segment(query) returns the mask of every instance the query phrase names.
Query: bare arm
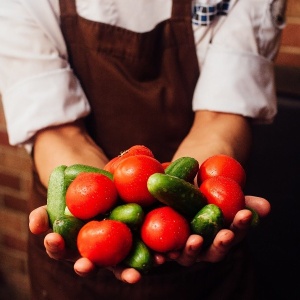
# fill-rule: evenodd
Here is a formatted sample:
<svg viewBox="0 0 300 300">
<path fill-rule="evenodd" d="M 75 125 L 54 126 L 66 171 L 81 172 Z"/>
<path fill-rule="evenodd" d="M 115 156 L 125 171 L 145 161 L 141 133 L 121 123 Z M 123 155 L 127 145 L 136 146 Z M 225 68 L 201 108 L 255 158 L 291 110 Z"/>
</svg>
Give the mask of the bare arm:
<svg viewBox="0 0 300 300">
<path fill-rule="evenodd" d="M 41 180 L 44 185 L 47 186 L 49 175 L 54 168 L 59 165 L 71 165 L 76 163 L 80 163 L 101 168 L 105 165 L 108 160 L 100 148 L 93 141 L 86 131 L 81 121 L 76 121 L 76 122 L 54 127 L 48 128 L 37 133 L 34 144 L 34 160 Z"/>
<path fill-rule="evenodd" d="M 210 156 L 217 154 L 227 154 L 237 159 L 242 163 L 246 161 L 249 151 L 251 143 L 251 128 L 247 119 L 239 115 L 206 111 L 198 111 L 195 115 L 194 123 L 189 133 L 180 146 L 174 157 L 175 158 L 188 155 L 197 159 L 200 163 Z"/>
</svg>

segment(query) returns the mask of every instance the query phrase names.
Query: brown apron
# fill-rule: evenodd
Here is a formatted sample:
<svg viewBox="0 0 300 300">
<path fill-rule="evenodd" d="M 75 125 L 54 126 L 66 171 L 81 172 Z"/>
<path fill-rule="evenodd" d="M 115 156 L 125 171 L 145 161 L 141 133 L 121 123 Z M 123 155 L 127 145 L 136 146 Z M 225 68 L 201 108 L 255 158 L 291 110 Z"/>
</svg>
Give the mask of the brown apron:
<svg viewBox="0 0 300 300">
<path fill-rule="evenodd" d="M 171 19 L 161 22 L 151 32 L 137 33 L 117 27 L 84 19 L 76 14 L 75 1 L 63 0 L 60 2 L 61 14 L 61 27 L 67 45 L 70 63 L 86 94 L 93 111 L 86 121 L 89 132 L 97 143 L 110 158 L 133 145 L 142 144 L 149 147 L 160 161 L 167 161 L 171 159 L 178 146 L 189 130 L 193 121 L 192 96 L 199 73 L 191 22 L 190 1 L 174 0 Z M 130 285 L 116 280 L 111 272 L 104 269 L 98 271 L 98 275 L 83 279 L 74 273 L 72 263 L 57 261 L 48 258 L 43 245 L 43 237 L 29 236 L 29 261 L 33 299 L 133 299 L 193 299 L 254 299 L 251 275 L 248 270 L 249 264 L 241 248 L 235 250 L 223 262 L 215 264 L 199 263 L 189 268 L 182 267 L 175 263 L 168 263 L 147 274 L 138 284 Z M 46 193 L 35 173 L 34 192 L 30 209 L 46 204 Z"/>
</svg>

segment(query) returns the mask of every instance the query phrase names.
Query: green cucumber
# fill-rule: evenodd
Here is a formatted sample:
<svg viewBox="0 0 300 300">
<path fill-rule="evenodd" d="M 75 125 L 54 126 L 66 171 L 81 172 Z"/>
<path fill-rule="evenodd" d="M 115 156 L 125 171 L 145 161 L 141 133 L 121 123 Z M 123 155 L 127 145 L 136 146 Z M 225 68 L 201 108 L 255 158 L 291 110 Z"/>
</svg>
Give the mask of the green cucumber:
<svg viewBox="0 0 300 300">
<path fill-rule="evenodd" d="M 199 162 L 195 159 L 191 157 L 181 157 L 174 161 L 165 169 L 165 173 L 169 175 L 175 176 L 191 183 L 192 183 L 199 170 Z"/>
<path fill-rule="evenodd" d="M 158 173 L 154 173 L 148 178 L 147 185 L 149 191 L 156 199 L 164 204 L 169 206 L 176 210 L 180 213 L 187 217 L 194 217 L 197 212 L 205 205 L 207 204 L 207 200 L 196 186 L 180 178 L 166 174 Z"/>
<path fill-rule="evenodd" d="M 139 271 L 145 273 L 149 271 L 152 267 L 154 261 L 152 252 L 150 250 L 144 243 L 141 239 L 135 236 L 133 240 L 133 244 L 130 252 L 127 257 L 123 260 L 123 262 L 127 267 L 131 267 L 134 268 Z"/>
<path fill-rule="evenodd" d="M 213 240 L 217 233 L 222 229 L 224 225 L 224 221 L 223 216 L 221 209 L 217 206 L 213 204 L 207 204 L 196 214 L 190 223 L 190 225 L 192 232 L 198 234 L 202 236 L 204 240 L 204 245 L 206 246 L 212 243 Z"/>
<path fill-rule="evenodd" d="M 112 180 L 113 178 L 113 174 L 108 171 L 99 168 L 81 164 L 73 164 L 75 165 L 68 166 L 65 170 L 65 178 L 66 186 L 68 187 L 73 180 L 77 177 L 77 175 L 83 172 L 91 172 L 98 173 L 102 174 L 106 176 Z"/>
<path fill-rule="evenodd" d="M 63 238 L 65 242 L 66 247 L 69 249 L 76 250 L 77 248 L 77 239 L 78 233 L 82 227 L 85 223 L 83 221 L 76 218 L 72 216 L 61 216 L 54 221 L 53 226 L 53 232 L 60 234 Z"/>
<path fill-rule="evenodd" d="M 49 218 L 50 225 L 51 229 L 53 226 L 53 222 L 58 218 L 64 215 L 66 205 L 65 198 L 66 191 L 67 187 L 65 183 L 65 175 L 64 170 L 65 172 L 66 166 L 64 165 L 60 165 L 55 168 L 51 173 L 49 179 L 47 193 L 47 210 Z"/>
<path fill-rule="evenodd" d="M 247 206 L 246 205 L 246 209 L 250 210 L 252 213 L 251 228 L 257 228 L 255 227 L 259 226 L 260 222 L 260 218 L 256 210 L 254 210 L 254 209 Z"/>
<path fill-rule="evenodd" d="M 142 223 L 144 219 L 144 212 L 142 208 L 139 204 L 133 203 L 125 203 L 127 204 L 120 205 L 115 207 L 110 213 L 108 217 L 110 219 L 120 221 L 124 223 L 130 227 L 131 229 L 136 230 L 139 228 Z"/>
</svg>

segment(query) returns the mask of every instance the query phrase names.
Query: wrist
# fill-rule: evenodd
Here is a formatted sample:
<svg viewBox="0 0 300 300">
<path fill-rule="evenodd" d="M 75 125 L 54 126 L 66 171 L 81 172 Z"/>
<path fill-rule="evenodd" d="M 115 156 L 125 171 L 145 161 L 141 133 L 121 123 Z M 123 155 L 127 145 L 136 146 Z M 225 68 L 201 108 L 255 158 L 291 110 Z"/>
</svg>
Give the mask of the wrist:
<svg viewBox="0 0 300 300">
<path fill-rule="evenodd" d="M 35 137 L 33 153 L 33 159 L 41 181 L 46 187 L 47 185 L 50 174 L 55 167 L 61 165 L 84 164 L 96 167 L 101 168 L 106 164 L 108 160 L 103 151 L 99 148 L 88 134 L 80 122 L 78 121 L 73 123 L 57 126 L 45 129 L 38 132 Z"/>
</svg>

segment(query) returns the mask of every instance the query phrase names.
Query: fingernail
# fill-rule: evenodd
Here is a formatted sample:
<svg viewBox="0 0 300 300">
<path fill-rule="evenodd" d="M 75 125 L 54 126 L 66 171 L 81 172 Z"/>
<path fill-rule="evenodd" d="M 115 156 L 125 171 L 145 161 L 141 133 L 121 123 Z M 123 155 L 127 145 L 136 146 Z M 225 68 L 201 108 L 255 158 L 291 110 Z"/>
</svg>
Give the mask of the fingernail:
<svg viewBox="0 0 300 300">
<path fill-rule="evenodd" d="M 190 251 L 194 252 L 199 250 L 199 246 L 193 245 L 192 244 L 189 248 Z"/>
<path fill-rule="evenodd" d="M 47 247 L 48 247 L 51 252 L 57 252 L 61 250 L 61 245 L 57 243 L 53 243 L 53 242 L 50 243 L 47 241 L 45 242 Z"/>
</svg>

